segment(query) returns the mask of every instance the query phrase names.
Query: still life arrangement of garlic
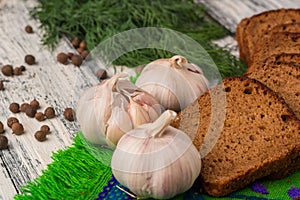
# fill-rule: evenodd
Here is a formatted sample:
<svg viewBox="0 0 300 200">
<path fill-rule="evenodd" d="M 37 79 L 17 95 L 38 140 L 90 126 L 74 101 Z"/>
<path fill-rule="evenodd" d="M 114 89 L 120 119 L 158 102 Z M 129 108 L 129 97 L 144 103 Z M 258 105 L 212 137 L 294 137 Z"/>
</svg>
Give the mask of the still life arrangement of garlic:
<svg viewBox="0 0 300 200">
<path fill-rule="evenodd" d="M 119 80 L 127 76 L 125 73 L 120 73 L 107 80 L 104 81 L 99 84 L 84 91 L 79 100 L 76 113 L 78 114 L 77 118 L 83 134 L 86 139 L 93 144 L 107 144 L 114 148 L 119 140 L 125 133 L 141 124 L 152 122 L 159 117 L 162 111 L 162 107 L 158 103 L 150 94 L 136 87 L 134 84 L 127 80 Z"/>
<path fill-rule="evenodd" d="M 189 137 L 183 132 L 170 126 L 170 124 L 177 114 L 175 111 L 179 111 L 191 103 L 208 90 L 208 81 L 199 67 L 189 62 L 182 56 L 178 55 L 168 59 L 160 59 L 152 62 L 145 67 L 137 80 L 136 85 L 125 79 L 126 74 L 121 73 L 103 81 L 99 84 L 84 91 L 79 100 L 77 107 L 77 118 L 84 137 L 92 144 L 108 145 L 114 149 L 111 164 L 113 174 L 118 181 L 138 197 L 145 198 L 167 199 L 186 191 L 191 187 L 201 171 L 201 156 Z"/>
<path fill-rule="evenodd" d="M 201 167 L 201 159 L 199 153 L 189 137 L 181 131 L 170 126 L 170 124 L 176 116 L 175 111 L 167 110 L 154 122 L 142 125 L 128 132 L 121 138 L 113 155 L 111 164 L 114 176 L 120 183 L 130 189 L 136 196 L 143 198 L 147 198 L 164 199 L 171 198 L 178 194 L 186 191 L 191 187 L 195 180 L 199 175 Z"/>
<path fill-rule="evenodd" d="M 175 111 L 179 111 L 183 109 L 206 91 L 208 90 L 209 83 L 202 71 L 199 67 L 192 63 L 189 63 L 185 57 L 178 55 L 176 55 L 171 58 L 167 59 L 159 59 L 152 62 L 145 66 L 141 74 L 136 81 L 136 85 L 140 88 L 146 91 L 155 97 L 159 102 L 166 109 L 170 109 Z"/>
</svg>

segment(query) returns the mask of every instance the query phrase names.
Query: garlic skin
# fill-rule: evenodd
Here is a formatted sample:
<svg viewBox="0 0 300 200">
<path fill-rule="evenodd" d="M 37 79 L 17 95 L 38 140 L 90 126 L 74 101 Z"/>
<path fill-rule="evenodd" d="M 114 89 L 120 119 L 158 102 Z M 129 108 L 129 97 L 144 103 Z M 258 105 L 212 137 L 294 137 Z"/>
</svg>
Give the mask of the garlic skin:
<svg viewBox="0 0 300 200">
<path fill-rule="evenodd" d="M 104 81 L 97 85 L 86 90 L 81 96 L 78 102 L 76 113 L 77 113 L 77 119 L 83 134 L 88 141 L 94 144 L 99 144 L 101 145 L 106 144 L 113 148 L 116 146 L 119 140 L 125 133 L 141 124 L 152 122 L 161 114 L 162 108 L 154 98 L 153 96 L 135 86 L 134 84 L 127 80 L 119 80 L 128 76 L 124 73 L 120 73 Z"/>
<path fill-rule="evenodd" d="M 176 55 L 169 59 L 159 59 L 152 62 L 145 66 L 141 74 L 136 81 L 136 85 L 140 88 L 146 91 L 154 96 L 165 109 L 170 109 L 175 111 L 179 111 L 183 109 L 195 100 L 206 91 L 208 90 L 209 83 L 202 71 L 199 67 L 194 64 L 188 62 L 186 58 L 180 55 Z"/>
<path fill-rule="evenodd" d="M 144 124 L 130 131 L 121 138 L 114 152 L 111 163 L 112 170 L 113 174 L 118 181 L 129 189 L 140 198 L 146 198 L 165 199 L 173 197 L 188 190 L 193 184 L 200 173 L 201 167 L 201 158 L 199 153 L 188 136 L 181 131 L 170 126 L 169 125 L 176 116 L 175 111 L 167 110 L 153 123 Z"/>
</svg>

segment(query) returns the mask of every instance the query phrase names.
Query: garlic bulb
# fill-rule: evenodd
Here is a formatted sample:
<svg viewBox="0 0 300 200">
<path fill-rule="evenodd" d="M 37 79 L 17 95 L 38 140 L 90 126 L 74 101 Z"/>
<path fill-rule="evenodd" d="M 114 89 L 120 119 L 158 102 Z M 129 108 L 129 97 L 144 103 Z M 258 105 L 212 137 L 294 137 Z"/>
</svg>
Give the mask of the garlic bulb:
<svg viewBox="0 0 300 200">
<path fill-rule="evenodd" d="M 126 74 L 122 73 L 116 75 L 109 79 L 104 81 L 99 84 L 84 91 L 79 100 L 77 107 L 77 118 L 83 134 L 88 141 L 95 144 L 107 144 L 112 147 L 115 147 L 117 143 L 124 133 L 125 133 L 141 124 L 152 122 L 161 114 L 162 110 L 160 106 L 153 96 L 135 86 L 134 84 L 127 80 L 120 80 L 120 78 L 126 77 Z"/>
<path fill-rule="evenodd" d="M 169 59 L 159 59 L 150 63 L 146 65 L 141 74 L 136 81 L 136 85 L 140 88 L 146 91 L 154 96 L 165 109 L 169 109 L 179 111 L 183 109 L 206 91 L 208 90 L 208 86 L 209 82 L 203 74 L 202 70 L 197 66 L 193 64 L 188 62 L 185 57 L 177 55 Z"/>
<path fill-rule="evenodd" d="M 192 143 L 191 139 L 183 132 L 170 126 L 169 125 L 176 116 L 175 111 L 167 110 L 154 122 L 141 125 L 125 134 L 120 140 L 114 152 L 111 163 L 113 174 L 118 181 L 129 189 L 139 197 L 144 198 L 164 199 L 173 197 L 178 194 L 186 191 L 191 187 L 195 180 L 199 175 L 201 167 L 201 161 L 200 154 Z"/>
</svg>

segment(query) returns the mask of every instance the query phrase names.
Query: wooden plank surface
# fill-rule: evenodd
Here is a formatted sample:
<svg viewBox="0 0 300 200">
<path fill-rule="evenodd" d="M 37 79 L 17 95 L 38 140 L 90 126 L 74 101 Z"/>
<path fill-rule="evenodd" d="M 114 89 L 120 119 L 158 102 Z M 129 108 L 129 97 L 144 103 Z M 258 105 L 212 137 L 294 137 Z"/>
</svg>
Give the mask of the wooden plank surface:
<svg viewBox="0 0 300 200">
<path fill-rule="evenodd" d="M 5 124 L 8 117 L 13 116 L 17 117 L 24 125 L 25 131 L 24 135 L 18 136 L 12 134 L 9 128 L 5 126 L 6 131 L 4 134 L 9 138 L 9 149 L 0 151 L 0 200 L 12 200 L 14 195 L 20 192 L 20 187 L 26 184 L 27 181 L 32 180 L 40 175 L 42 170 L 52 161 L 51 158 L 52 153 L 60 149 L 64 149 L 72 143 L 72 140 L 79 129 L 77 122 L 70 122 L 65 120 L 63 116 L 64 108 L 69 107 L 75 108 L 77 100 L 83 89 L 98 83 L 97 79 L 94 75 L 92 70 L 85 65 L 79 68 L 72 65 L 64 65 L 56 63 L 56 56 L 58 52 L 75 52 L 67 40 L 63 39 L 55 51 L 51 52 L 40 44 L 41 36 L 41 30 L 38 30 L 39 23 L 29 17 L 28 10 L 37 3 L 33 0 L 22 1 L 20 0 L 0 0 L 0 65 L 9 64 L 16 66 L 25 65 L 27 69 L 22 76 L 6 77 L 0 72 L 0 79 L 5 81 L 5 91 L 0 91 L 0 120 Z M 233 0 L 201 0 L 201 2 L 207 6 L 212 16 L 234 33 L 236 25 L 242 18 L 247 17 L 267 9 L 272 9 L 282 7 L 296 7 L 300 6 L 300 1 L 292 0 L 288 1 L 284 0 L 271 0 L 267 1 L 251 0 L 247 1 Z M 40 102 L 42 111 L 49 106 L 54 107 L 57 113 L 57 117 L 53 119 L 40 122 L 28 117 L 23 113 L 17 114 L 12 114 L 8 108 L 10 103 L 15 102 L 21 103 L 30 101 L 35 98 Z M 49 125 L 52 131 L 45 142 L 39 142 L 35 140 L 33 134 L 44 124 Z M 215 42 L 219 45 L 226 46 L 232 50 L 237 56 L 237 50 L 236 43 L 233 37 L 227 37 L 224 39 Z M 27 53 L 36 56 L 37 64 L 29 66 L 24 63 L 24 57 Z M 24 27 L 28 24 L 34 28 L 34 34 L 25 34 Z"/>
</svg>

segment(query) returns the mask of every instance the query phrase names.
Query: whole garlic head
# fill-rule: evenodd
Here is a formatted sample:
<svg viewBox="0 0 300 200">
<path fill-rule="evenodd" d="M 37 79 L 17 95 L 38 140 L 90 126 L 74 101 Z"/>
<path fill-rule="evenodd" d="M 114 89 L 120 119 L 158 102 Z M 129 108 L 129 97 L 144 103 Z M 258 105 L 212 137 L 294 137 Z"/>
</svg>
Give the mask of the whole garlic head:
<svg viewBox="0 0 300 200">
<path fill-rule="evenodd" d="M 140 89 L 128 80 L 119 80 L 127 76 L 125 73 L 120 73 L 107 80 L 106 80 L 99 84 L 84 91 L 79 100 L 77 107 L 77 118 L 83 134 L 88 141 L 95 144 L 107 144 L 114 149 L 122 135 L 141 124 L 152 122 L 161 114 L 162 108 L 152 95 Z"/>
<path fill-rule="evenodd" d="M 113 155 L 111 163 L 113 174 L 118 181 L 129 189 L 140 198 L 149 198 L 162 199 L 171 198 L 178 194 L 185 192 L 192 186 L 195 180 L 199 175 L 201 168 L 201 159 L 199 153 L 188 136 L 181 131 L 170 126 L 169 125 L 176 115 L 175 111 L 167 110 L 153 123 L 144 124 L 128 132 L 121 138 Z"/>
<path fill-rule="evenodd" d="M 170 109 L 175 111 L 179 111 L 183 109 L 195 100 L 206 91 L 208 90 L 209 83 L 202 71 L 199 67 L 194 64 L 188 62 L 186 58 L 180 55 L 176 55 L 169 59 L 159 59 L 152 62 L 145 66 L 145 67 L 136 81 L 136 85 L 140 88 L 146 91 L 154 96 L 165 109 Z"/>
</svg>

